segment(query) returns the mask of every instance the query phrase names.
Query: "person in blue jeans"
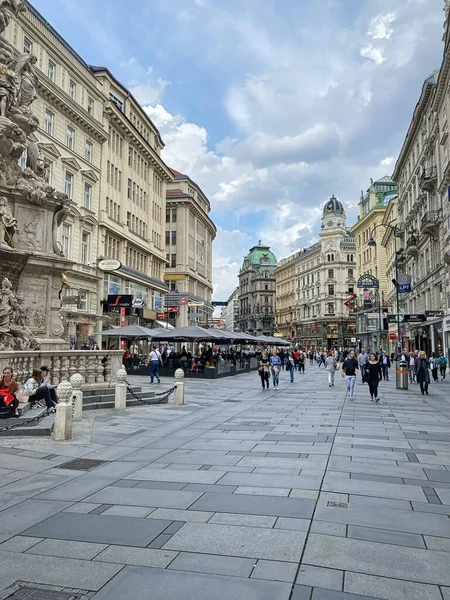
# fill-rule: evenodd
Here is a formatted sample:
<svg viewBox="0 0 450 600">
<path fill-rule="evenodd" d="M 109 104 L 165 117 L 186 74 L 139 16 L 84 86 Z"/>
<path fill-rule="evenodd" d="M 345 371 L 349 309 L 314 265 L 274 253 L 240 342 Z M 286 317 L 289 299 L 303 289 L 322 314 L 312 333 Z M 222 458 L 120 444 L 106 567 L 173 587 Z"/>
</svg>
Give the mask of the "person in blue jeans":
<svg viewBox="0 0 450 600">
<path fill-rule="evenodd" d="M 342 376 L 345 377 L 349 401 L 354 399 L 354 392 L 356 380 L 359 371 L 358 366 L 358 361 L 355 357 L 355 353 L 351 351 L 346 359 L 343 364 L 342 371 Z"/>
<path fill-rule="evenodd" d="M 295 364 L 295 359 L 294 355 L 291 351 L 288 355 L 285 368 L 290 374 L 290 382 L 292 383 L 294 382 Z"/>
<path fill-rule="evenodd" d="M 280 357 L 276 354 L 276 350 L 273 350 L 270 359 L 270 368 L 272 375 L 273 385 L 274 389 L 279 390 L 279 374 L 281 370 L 282 366 L 282 362 Z"/>
<path fill-rule="evenodd" d="M 159 372 L 158 368 L 160 363 L 162 364 L 161 354 L 154 345 L 151 351 L 147 362 L 147 366 L 151 365 L 150 366 L 150 383 L 153 384 L 155 376 L 159 385 L 160 379 Z"/>
</svg>

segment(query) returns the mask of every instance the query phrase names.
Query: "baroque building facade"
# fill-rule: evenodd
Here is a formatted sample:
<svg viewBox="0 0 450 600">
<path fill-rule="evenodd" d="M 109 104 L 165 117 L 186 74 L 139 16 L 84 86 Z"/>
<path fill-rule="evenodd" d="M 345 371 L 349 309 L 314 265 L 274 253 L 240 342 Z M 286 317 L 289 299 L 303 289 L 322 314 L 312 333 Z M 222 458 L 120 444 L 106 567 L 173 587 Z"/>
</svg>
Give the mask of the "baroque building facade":
<svg viewBox="0 0 450 600">
<path fill-rule="evenodd" d="M 352 228 L 352 232 L 355 237 L 356 250 L 357 279 L 365 275 L 372 276 L 378 283 L 378 287 L 363 287 L 357 288 L 357 337 L 361 347 L 375 349 L 388 347 L 388 335 L 387 322 L 382 313 L 385 313 L 388 291 L 386 250 L 382 243 L 386 227 L 382 226 L 384 215 L 390 202 L 397 194 L 397 187 L 394 181 L 387 175 L 376 181 L 371 180 L 371 184 L 365 194 L 362 190 L 359 205 L 359 214 L 357 222 Z M 376 241 L 374 246 L 369 245 L 370 240 Z"/>
<path fill-rule="evenodd" d="M 279 331 L 301 346 L 308 349 L 324 349 L 356 346 L 356 325 L 354 316 L 346 304 L 355 290 L 356 281 L 355 240 L 347 228 L 344 207 L 336 197 L 332 196 L 324 206 L 322 218 L 322 228 L 319 242 L 281 261 L 276 271 L 277 301 L 277 326 Z"/>
<path fill-rule="evenodd" d="M 427 353 L 440 352 L 443 348 L 443 321 L 448 304 L 446 300 L 446 288 L 448 276 L 445 245 L 449 238 L 448 187 L 450 183 L 450 175 L 447 113 L 450 109 L 448 102 L 448 81 L 449 59 L 444 56 L 444 68 L 433 73 L 425 81 L 394 171 L 393 178 L 398 184 L 398 221 L 402 236 L 401 258 L 403 269 L 411 278 L 412 292 L 405 297 L 405 314 L 419 315 L 416 321 L 406 324 L 404 346 L 408 349 L 424 349 Z"/>
<path fill-rule="evenodd" d="M 211 207 L 208 199 L 199 186 L 186 175 L 171 168 L 173 180 L 168 183 L 166 195 L 165 226 L 165 239 L 166 265 L 164 278 L 170 288 L 163 317 L 168 318 L 170 323 L 177 327 L 192 325 L 209 326 L 212 320 L 214 309 L 211 301 L 213 289 L 212 282 L 212 244 L 217 232 L 216 228 L 210 217 Z M 184 304 L 179 302 L 180 297 L 188 298 L 188 303 Z"/>
<path fill-rule="evenodd" d="M 248 254 L 244 259 L 239 275 L 239 317 L 238 321 L 239 331 L 244 331 L 252 335 L 263 335 L 272 336 L 275 332 L 275 305 L 276 283 L 275 271 L 277 264 L 277 259 L 268 246 L 259 241 L 257 245 L 251 248 Z"/>
<path fill-rule="evenodd" d="M 65 192 L 71 201 L 71 213 L 59 231 L 60 256 L 72 262 L 72 267 L 65 272 L 69 283 L 64 290 L 67 296 L 78 297 L 75 305 L 63 304 L 61 315 L 65 330 L 64 338 L 77 337 L 86 343 L 99 326 L 99 300 L 98 289 L 100 280 L 96 267 L 98 251 L 98 220 L 102 147 L 107 138 L 103 123 L 104 96 L 88 66 L 85 62 L 29 3 L 25 2 L 23 11 L 12 16 L 11 22 L 5 33 L 5 37 L 18 51 L 36 56 L 35 70 L 37 77 L 36 88 L 38 97 L 33 106 L 33 110 L 39 119 L 39 127 L 32 139 L 39 144 L 41 154 L 49 165 L 47 177 L 49 184 L 58 190 Z M 40 252 L 40 222 L 24 223 L 22 235 L 26 237 L 27 246 L 32 250 Z M 21 166 L 25 168 L 27 159 L 26 154 L 21 157 Z M 35 316 L 38 321 L 42 318 L 38 310 Z"/>
</svg>

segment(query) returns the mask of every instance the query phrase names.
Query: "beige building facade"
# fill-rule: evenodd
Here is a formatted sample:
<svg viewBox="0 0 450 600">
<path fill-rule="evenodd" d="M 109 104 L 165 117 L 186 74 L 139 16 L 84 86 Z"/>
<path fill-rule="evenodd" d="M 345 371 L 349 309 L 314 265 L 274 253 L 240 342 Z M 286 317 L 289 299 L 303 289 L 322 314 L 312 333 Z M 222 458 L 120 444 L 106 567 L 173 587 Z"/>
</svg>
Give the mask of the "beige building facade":
<svg viewBox="0 0 450 600">
<path fill-rule="evenodd" d="M 104 311 L 102 322 L 106 328 L 119 325 L 121 318 L 120 312 L 108 309 L 108 296 L 123 294 L 133 296 L 134 307 L 126 310 L 125 323 L 130 324 L 140 323 L 146 326 L 151 326 L 161 311 L 168 288 L 163 280 L 165 267 L 164 237 L 167 184 L 174 179 L 161 157 L 163 143 L 158 130 L 128 90 L 119 83 L 106 67 L 90 67 L 104 95 L 103 120 L 108 139 L 103 148 L 101 166 L 100 195 L 98 215 L 99 249 L 99 259 L 114 259 L 120 261 L 121 267 L 113 272 L 97 272 L 101 278 L 98 292 Z"/>
<path fill-rule="evenodd" d="M 208 199 L 199 186 L 186 175 L 171 169 L 173 180 L 167 184 L 164 235 L 166 265 L 164 279 L 170 287 L 162 317 L 169 318 L 169 323 L 177 327 L 192 325 L 210 326 L 214 310 L 212 303 L 212 244 L 217 232 L 216 228 L 210 217 L 211 207 Z M 180 298 L 187 298 L 187 303 L 180 302 Z"/>
<path fill-rule="evenodd" d="M 355 237 L 357 264 L 357 279 L 364 277 L 359 281 L 360 287 L 357 287 L 357 336 L 361 347 L 376 349 L 388 347 L 388 338 L 387 323 L 383 313 L 385 313 L 388 286 L 387 281 L 387 261 L 386 250 L 382 243 L 386 228 L 382 226 L 384 216 L 389 203 L 397 195 L 397 186 L 388 175 L 376 181 L 372 181 L 366 193 L 361 192 L 358 221 L 352 228 L 352 232 Z"/>
<path fill-rule="evenodd" d="M 354 238 L 347 229 L 344 205 L 333 195 L 323 208 L 322 227 L 319 242 L 281 261 L 276 270 L 276 315 L 278 331 L 303 348 L 318 350 L 356 346 L 356 323 L 351 309 L 346 304 L 351 298 L 355 290 L 356 280 L 356 252 Z"/>
<path fill-rule="evenodd" d="M 393 179 L 398 182 L 398 220 L 403 232 L 404 270 L 412 279 L 412 292 L 405 297 L 405 312 L 418 317 L 407 324 L 404 345 L 407 349 L 422 349 L 429 353 L 443 350 L 443 321 L 447 305 L 445 292 L 448 278 L 448 266 L 445 262 L 445 244 L 448 239 L 448 186 L 450 182 L 449 151 L 447 113 L 450 109 L 448 102 L 448 70 L 450 63 L 445 68 L 434 72 L 425 82 L 394 171 Z"/>
<path fill-rule="evenodd" d="M 72 213 L 59 230 L 59 241 L 61 256 L 73 262 L 72 268 L 67 271 L 68 285 L 65 290 L 66 296 L 78 298 L 74 304 L 62 303 L 61 318 L 65 330 L 63 336 L 68 340 L 78 339 L 78 346 L 91 340 L 99 324 L 99 299 L 98 288 L 100 279 L 96 267 L 98 252 L 98 217 L 99 209 L 102 147 L 108 137 L 103 125 L 104 96 L 88 66 L 78 54 L 74 51 L 30 4 L 26 3 L 23 11 L 12 17 L 11 22 L 5 33 L 6 39 L 21 53 L 26 52 L 36 56 L 37 88 L 38 98 L 33 105 L 33 110 L 39 119 L 39 128 L 32 139 L 39 144 L 42 155 L 50 165 L 48 177 L 49 183 L 58 191 L 65 192 L 72 201 Z M 33 233 L 36 229 L 36 223 L 25 223 L 23 235 L 27 237 L 29 249 L 39 251 L 40 240 Z M 22 166 L 26 167 L 26 154 L 21 159 Z"/>
<path fill-rule="evenodd" d="M 225 323 L 224 329 L 227 331 L 238 331 L 239 307 L 239 288 L 236 288 L 233 293 L 229 298 L 226 306 L 222 310 L 221 317 L 224 319 Z"/>
</svg>

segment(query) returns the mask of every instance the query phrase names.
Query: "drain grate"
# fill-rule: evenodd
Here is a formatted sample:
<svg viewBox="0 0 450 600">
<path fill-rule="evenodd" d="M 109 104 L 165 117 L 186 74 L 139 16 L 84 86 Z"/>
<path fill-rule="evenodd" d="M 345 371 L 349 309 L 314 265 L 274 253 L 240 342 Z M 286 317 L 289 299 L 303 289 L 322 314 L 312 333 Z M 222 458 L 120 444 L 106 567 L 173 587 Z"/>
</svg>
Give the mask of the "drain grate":
<svg viewBox="0 0 450 600">
<path fill-rule="evenodd" d="M 81 598 L 79 595 L 61 591 L 55 591 L 47 589 L 26 587 L 22 587 L 14 592 L 4 600 L 77 600 Z"/>
<path fill-rule="evenodd" d="M 328 507 L 331 507 L 347 509 L 348 508 L 348 504 L 347 503 L 339 502 L 329 502 L 327 503 Z"/>
<path fill-rule="evenodd" d="M 59 469 L 75 470 L 86 471 L 92 470 L 100 466 L 109 462 L 109 461 L 89 459 L 79 458 L 80 459 L 75 459 L 59 465 L 56 467 Z"/>
</svg>

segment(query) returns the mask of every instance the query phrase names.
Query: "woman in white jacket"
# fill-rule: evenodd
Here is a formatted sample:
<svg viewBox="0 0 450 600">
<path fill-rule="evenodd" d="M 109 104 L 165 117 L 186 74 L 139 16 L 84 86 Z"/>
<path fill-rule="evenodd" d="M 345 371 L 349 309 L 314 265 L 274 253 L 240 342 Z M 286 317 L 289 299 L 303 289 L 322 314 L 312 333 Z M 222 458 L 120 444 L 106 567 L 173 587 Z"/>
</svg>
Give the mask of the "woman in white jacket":
<svg viewBox="0 0 450 600">
<path fill-rule="evenodd" d="M 335 386 L 334 385 L 334 379 L 336 370 L 337 362 L 334 356 L 330 353 L 328 353 L 327 357 L 325 360 L 325 369 L 327 370 L 328 374 L 329 387 Z"/>
<path fill-rule="evenodd" d="M 30 402 L 32 408 L 41 408 L 40 400 L 44 400 L 47 407 L 47 413 L 55 412 L 55 404 L 52 400 L 49 388 L 45 387 L 40 387 L 42 382 L 42 374 L 40 370 L 33 370 L 32 377 L 25 382 L 24 386 L 24 392 L 29 395 L 28 401 Z"/>
</svg>

